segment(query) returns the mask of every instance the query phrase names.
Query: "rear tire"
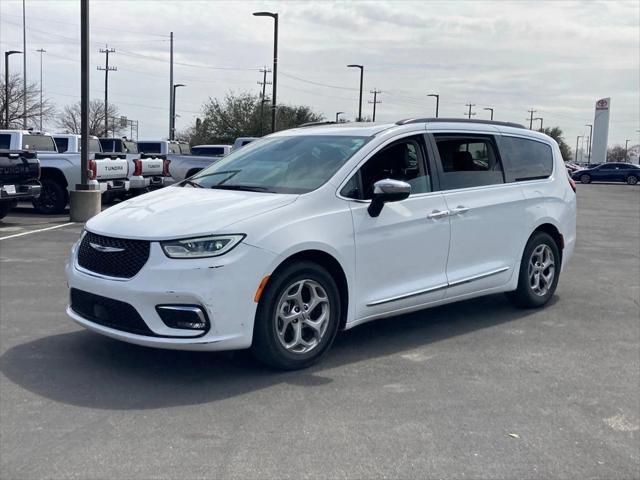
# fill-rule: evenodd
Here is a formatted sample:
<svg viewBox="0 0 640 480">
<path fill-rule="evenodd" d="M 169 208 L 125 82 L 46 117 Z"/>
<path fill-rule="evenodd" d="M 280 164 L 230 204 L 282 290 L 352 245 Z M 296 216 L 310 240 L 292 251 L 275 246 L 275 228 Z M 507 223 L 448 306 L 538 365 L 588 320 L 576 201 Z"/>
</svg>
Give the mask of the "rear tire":
<svg viewBox="0 0 640 480">
<path fill-rule="evenodd" d="M 327 271 L 317 264 L 307 261 L 302 261 L 288 265 L 271 276 L 259 302 L 254 328 L 252 352 L 259 361 L 277 369 L 292 370 L 307 368 L 321 359 L 331 347 L 338 330 L 341 308 L 340 295 L 335 281 Z"/>
<path fill-rule="evenodd" d="M 584 174 L 580 176 L 580 182 L 583 184 L 587 184 L 591 183 L 591 179 L 590 175 L 586 174 Z"/>
<path fill-rule="evenodd" d="M 634 175 L 629 175 L 626 180 L 629 185 L 634 185 L 638 183 L 638 177 L 637 177 Z"/>
<path fill-rule="evenodd" d="M 506 293 L 511 302 L 521 308 L 538 308 L 544 306 L 552 297 L 557 287 L 561 266 L 561 256 L 558 246 L 553 238 L 545 232 L 535 232 L 530 238 L 525 247 L 520 266 L 517 290 Z"/>
<path fill-rule="evenodd" d="M 10 201 L 6 201 L 8 202 L 0 202 L 0 220 L 4 218 L 14 206 L 14 202 Z"/>
<path fill-rule="evenodd" d="M 68 196 L 67 189 L 57 181 L 50 178 L 44 178 L 40 180 L 42 186 L 40 195 L 31 202 L 38 213 L 45 214 L 58 214 L 63 213 L 68 202 Z"/>
</svg>

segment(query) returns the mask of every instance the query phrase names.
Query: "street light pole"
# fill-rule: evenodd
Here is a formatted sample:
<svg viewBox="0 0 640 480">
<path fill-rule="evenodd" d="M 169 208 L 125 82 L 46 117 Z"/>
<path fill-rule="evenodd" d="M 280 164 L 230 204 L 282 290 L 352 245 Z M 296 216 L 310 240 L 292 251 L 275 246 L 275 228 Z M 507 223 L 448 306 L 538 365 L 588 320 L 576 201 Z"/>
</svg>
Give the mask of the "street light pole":
<svg viewBox="0 0 640 480">
<path fill-rule="evenodd" d="M 426 96 L 431 97 L 435 97 L 436 99 L 436 103 L 435 118 L 438 118 L 439 114 L 439 99 L 440 95 L 438 94 L 429 94 Z"/>
<path fill-rule="evenodd" d="M 9 78 L 10 80 L 9 73 L 9 56 L 15 54 L 19 54 L 23 52 L 15 50 L 5 51 L 5 106 L 4 104 L 5 110 L 5 128 L 9 130 Z"/>
<path fill-rule="evenodd" d="M 358 122 L 362 122 L 362 106 L 363 84 L 363 77 L 364 65 L 350 64 L 346 66 L 349 68 L 359 68 L 360 70 L 360 78 L 359 99 Z"/>
<path fill-rule="evenodd" d="M 589 140 L 587 145 L 588 153 L 587 152 L 588 158 L 588 164 L 590 164 L 591 152 L 592 137 L 593 131 L 593 125 L 591 124 L 585 124 L 586 127 L 587 125 L 590 129 Z"/>
<path fill-rule="evenodd" d="M 629 161 L 628 160 L 628 145 L 631 140 L 630 139 L 626 139 L 628 140 L 625 140 L 625 162 Z"/>
<path fill-rule="evenodd" d="M 35 50 L 40 53 L 40 131 L 43 132 L 43 53 L 46 53 L 46 50 L 42 49 Z"/>
<path fill-rule="evenodd" d="M 336 114 L 335 118 L 336 118 L 335 122 L 338 123 L 339 123 L 339 115 L 343 114 L 344 113 L 346 112 L 336 112 Z"/>
<path fill-rule="evenodd" d="M 176 107 L 176 90 L 177 88 L 187 86 L 184 84 L 174 84 L 173 86 L 172 99 L 172 106 L 171 111 L 172 109 L 171 129 L 170 140 L 174 140 L 175 139 L 175 135 Z"/>
<path fill-rule="evenodd" d="M 23 129 L 27 130 L 27 83 L 26 76 L 27 78 L 26 61 L 26 4 L 25 0 L 23 0 L 22 10 L 23 16 Z"/>
<path fill-rule="evenodd" d="M 254 12 L 253 16 L 266 16 L 274 19 L 274 47 L 272 75 L 272 132 L 276 132 L 276 128 L 277 96 L 277 76 L 278 54 L 278 13 L 266 12 Z"/>
<path fill-rule="evenodd" d="M 584 137 L 582 135 L 578 135 L 580 136 L 577 136 L 576 143 L 575 157 L 575 161 L 577 164 L 578 152 L 578 147 L 580 138 Z"/>
<path fill-rule="evenodd" d="M 494 115 L 494 108 L 486 107 L 485 106 L 484 110 L 490 111 L 490 120 L 493 121 Z"/>
</svg>

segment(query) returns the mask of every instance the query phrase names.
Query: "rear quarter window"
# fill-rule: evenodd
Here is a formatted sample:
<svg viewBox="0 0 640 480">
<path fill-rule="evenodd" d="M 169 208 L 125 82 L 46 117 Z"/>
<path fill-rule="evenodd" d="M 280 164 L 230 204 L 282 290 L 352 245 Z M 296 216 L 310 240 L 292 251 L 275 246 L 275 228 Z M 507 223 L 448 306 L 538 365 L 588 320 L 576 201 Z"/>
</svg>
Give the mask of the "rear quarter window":
<svg viewBox="0 0 640 480">
<path fill-rule="evenodd" d="M 535 140 L 518 137 L 504 136 L 500 138 L 500 147 L 502 159 L 505 163 L 506 172 L 512 181 L 522 181 L 549 178 L 553 171 L 553 151 L 550 145 Z"/>
</svg>

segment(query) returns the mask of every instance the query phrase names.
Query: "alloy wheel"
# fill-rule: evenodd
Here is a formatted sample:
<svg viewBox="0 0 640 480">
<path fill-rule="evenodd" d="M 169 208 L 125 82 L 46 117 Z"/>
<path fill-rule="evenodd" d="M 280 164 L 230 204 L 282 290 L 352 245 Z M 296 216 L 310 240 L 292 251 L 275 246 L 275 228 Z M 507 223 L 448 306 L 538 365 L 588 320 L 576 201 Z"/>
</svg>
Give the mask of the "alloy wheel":
<svg viewBox="0 0 640 480">
<path fill-rule="evenodd" d="M 534 249 L 529 260 L 528 271 L 529 284 L 532 291 L 539 296 L 545 296 L 549 291 L 553 283 L 555 275 L 555 261 L 553 252 L 549 246 L 545 244 L 541 244 Z"/>
<path fill-rule="evenodd" d="M 324 288 L 318 282 L 308 279 L 296 281 L 285 289 L 278 302 L 275 317 L 275 324 L 277 336 L 280 343 L 288 352 L 299 354 L 306 354 L 319 346 L 327 331 L 331 311 L 329 298 Z"/>
</svg>

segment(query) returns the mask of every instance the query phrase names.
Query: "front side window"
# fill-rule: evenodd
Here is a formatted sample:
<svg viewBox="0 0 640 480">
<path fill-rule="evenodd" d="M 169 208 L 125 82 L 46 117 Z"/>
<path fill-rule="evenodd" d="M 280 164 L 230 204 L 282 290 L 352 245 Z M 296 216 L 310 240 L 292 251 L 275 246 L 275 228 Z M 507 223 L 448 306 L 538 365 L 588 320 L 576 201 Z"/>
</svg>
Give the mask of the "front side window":
<svg viewBox="0 0 640 480">
<path fill-rule="evenodd" d="M 274 137 L 262 139 L 235 151 L 202 171 L 182 185 L 187 186 L 219 189 L 240 190 L 279 193 L 306 193 L 316 189 L 328 181 L 346 161 L 368 141 L 369 137 L 338 135 L 306 135 L 302 136 Z"/>
<path fill-rule="evenodd" d="M 501 163 L 496 153 L 496 149 L 493 137 L 478 135 L 464 135 L 434 134 L 440 159 L 440 163 L 443 174 L 441 184 L 443 190 L 448 190 L 504 183 L 504 175 Z"/>
<path fill-rule="evenodd" d="M 30 135 L 28 134 L 23 136 L 23 149 L 29 150 L 44 151 L 57 152 L 57 148 L 55 143 L 53 137 L 45 135 Z"/>
<path fill-rule="evenodd" d="M 519 181 L 546 178 L 550 176 L 553 170 L 553 154 L 551 146 L 544 143 L 529 139 L 518 137 L 503 136 L 501 140 L 501 152 L 510 169 L 515 181 Z"/>
<path fill-rule="evenodd" d="M 384 148 L 371 157 L 349 181 L 342 189 L 341 193 L 344 197 L 368 200 L 372 198 L 374 185 L 378 180 L 391 179 L 407 182 L 411 187 L 411 194 L 431 192 L 431 183 L 426 166 L 420 135 L 400 140 Z"/>
</svg>

